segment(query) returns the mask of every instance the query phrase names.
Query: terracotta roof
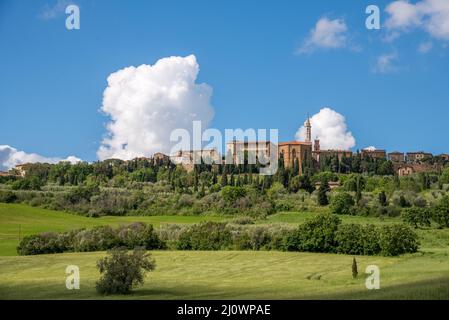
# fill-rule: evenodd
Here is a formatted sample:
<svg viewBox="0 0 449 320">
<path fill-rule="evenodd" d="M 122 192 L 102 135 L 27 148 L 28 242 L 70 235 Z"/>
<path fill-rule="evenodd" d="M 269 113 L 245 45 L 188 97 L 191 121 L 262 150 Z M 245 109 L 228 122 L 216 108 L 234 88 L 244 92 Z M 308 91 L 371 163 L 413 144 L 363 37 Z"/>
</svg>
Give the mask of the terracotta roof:
<svg viewBox="0 0 449 320">
<path fill-rule="evenodd" d="M 241 144 L 247 144 L 264 143 L 271 143 L 271 141 L 259 140 L 261 141 L 245 141 L 233 140 L 226 143 L 229 144 L 234 144 L 232 143 Z"/>
<path fill-rule="evenodd" d="M 313 151 L 317 153 L 323 152 L 328 153 L 334 152 L 333 153 L 337 152 L 342 153 L 342 152 L 349 153 L 354 153 L 350 150 L 346 150 L 332 149 L 320 149 L 322 150 Z"/>
<path fill-rule="evenodd" d="M 310 142 L 294 141 L 290 141 L 288 142 L 280 142 L 279 144 L 280 146 L 287 145 L 312 145 L 312 143 Z"/>
</svg>

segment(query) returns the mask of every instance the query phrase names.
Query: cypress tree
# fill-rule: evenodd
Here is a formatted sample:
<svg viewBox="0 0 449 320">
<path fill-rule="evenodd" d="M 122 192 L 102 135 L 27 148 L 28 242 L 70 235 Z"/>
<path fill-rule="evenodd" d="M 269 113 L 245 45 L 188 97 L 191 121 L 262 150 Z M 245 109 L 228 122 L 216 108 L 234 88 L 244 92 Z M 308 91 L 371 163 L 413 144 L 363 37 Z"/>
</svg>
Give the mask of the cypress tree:
<svg viewBox="0 0 449 320">
<path fill-rule="evenodd" d="M 358 274 L 357 262 L 354 256 L 352 264 L 352 276 L 354 279 L 357 278 Z"/>
</svg>

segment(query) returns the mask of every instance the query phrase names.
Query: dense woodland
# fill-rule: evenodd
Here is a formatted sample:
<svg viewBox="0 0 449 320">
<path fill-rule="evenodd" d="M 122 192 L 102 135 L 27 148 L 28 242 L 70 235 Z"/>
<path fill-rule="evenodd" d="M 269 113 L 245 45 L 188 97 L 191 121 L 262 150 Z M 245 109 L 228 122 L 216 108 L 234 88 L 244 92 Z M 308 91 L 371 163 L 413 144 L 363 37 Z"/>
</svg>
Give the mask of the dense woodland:
<svg viewBox="0 0 449 320">
<path fill-rule="evenodd" d="M 278 211 L 319 211 L 324 207 L 335 213 L 372 216 L 399 216 L 403 213 L 414 225 L 423 225 L 427 223 L 415 223 L 412 216 L 423 210 L 429 210 L 446 201 L 449 187 L 449 165 L 441 162 L 442 172 L 424 173 L 403 177 L 395 176 L 392 162 L 381 159 L 363 158 L 358 153 L 351 158 L 330 157 L 322 160 L 320 164 L 311 161 L 302 163 L 302 173 L 298 162 L 291 168 L 284 168 L 282 159 L 279 159 L 279 169 L 274 176 L 263 176 L 258 174 L 258 165 L 198 165 L 190 172 L 170 162 L 143 158 L 129 161 L 113 160 L 91 163 L 32 164 L 27 168 L 25 177 L 0 177 L 0 202 L 18 202 L 52 209 L 65 210 L 94 217 L 109 215 L 236 214 L 262 218 Z M 332 181 L 338 181 L 341 186 L 331 191 L 328 184 Z M 443 161 L 437 158 L 426 161 Z"/>
</svg>

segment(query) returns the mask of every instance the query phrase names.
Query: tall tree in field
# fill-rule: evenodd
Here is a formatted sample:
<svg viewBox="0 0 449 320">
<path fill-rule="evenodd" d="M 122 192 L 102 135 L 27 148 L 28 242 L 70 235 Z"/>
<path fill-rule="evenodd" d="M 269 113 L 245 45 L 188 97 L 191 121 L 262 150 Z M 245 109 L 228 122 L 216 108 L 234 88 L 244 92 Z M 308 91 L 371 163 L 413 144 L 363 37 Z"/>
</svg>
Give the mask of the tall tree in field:
<svg viewBox="0 0 449 320">
<path fill-rule="evenodd" d="M 317 200 L 319 205 L 321 206 L 325 206 L 329 204 L 327 193 L 330 189 L 328 181 L 326 178 L 323 178 L 320 183 L 320 187 L 319 187 Z"/>
<path fill-rule="evenodd" d="M 358 274 L 358 271 L 357 262 L 354 256 L 352 266 L 352 276 L 354 279 L 357 278 Z"/>
</svg>

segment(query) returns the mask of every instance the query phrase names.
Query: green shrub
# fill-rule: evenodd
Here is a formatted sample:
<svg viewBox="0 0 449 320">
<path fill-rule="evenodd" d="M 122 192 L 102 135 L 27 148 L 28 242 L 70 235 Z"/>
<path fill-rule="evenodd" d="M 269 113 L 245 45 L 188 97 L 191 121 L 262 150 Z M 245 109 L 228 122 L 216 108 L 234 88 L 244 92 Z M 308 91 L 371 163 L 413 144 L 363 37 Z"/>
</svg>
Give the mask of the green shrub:
<svg viewBox="0 0 449 320">
<path fill-rule="evenodd" d="M 17 198 L 14 192 L 7 190 L 0 190 L 0 202 L 7 203 L 12 203 L 16 201 L 17 199 Z"/>
<path fill-rule="evenodd" d="M 339 226 L 337 231 L 335 237 L 337 244 L 336 252 L 345 254 L 362 255 L 364 254 L 364 244 L 362 236 L 363 234 L 363 226 L 359 224 L 344 224 Z"/>
<path fill-rule="evenodd" d="M 336 241 L 335 237 L 337 229 L 341 222 L 340 218 L 335 215 L 327 214 L 320 214 L 301 225 L 295 230 L 288 233 L 284 239 L 284 249 L 290 251 L 328 252 L 335 252 L 336 248 Z"/>
<path fill-rule="evenodd" d="M 245 196 L 246 194 L 246 189 L 242 187 L 232 186 L 226 186 L 222 188 L 221 193 L 223 199 L 227 202 L 231 204 L 235 202 L 236 200 Z"/>
<path fill-rule="evenodd" d="M 449 198 L 448 196 L 444 196 L 432 209 L 432 216 L 434 221 L 438 223 L 440 227 L 449 227 Z"/>
<path fill-rule="evenodd" d="M 235 245 L 238 250 L 259 250 L 264 247 L 268 245 L 271 241 L 271 236 L 266 227 L 260 226 L 255 227 L 244 228 L 238 235 L 233 241 Z"/>
<path fill-rule="evenodd" d="M 347 215 L 352 213 L 352 209 L 355 203 L 353 198 L 349 193 L 343 192 L 339 192 L 341 193 L 338 193 L 332 198 L 330 208 L 332 213 L 337 214 L 347 214 Z"/>
<path fill-rule="evenodd" d="M 379 228 L 371 224 L 370 224 L 363 226 L 361 237 L 363 244 L 363 250 L 364 248 L 363 254 L 366 255 L 375 255 L 379 254 L 381 250 L 380 245 L 380 232 Z"/>
<path fill-rule="evenodd" d="M 150 254 L 141 249 L 135 249 L 132 253 L 128 253 L 126 248 L 116 248 L 109 251 L 110 256 L 100 259 L 97 263 L 97 267 L 102 275 L 100 279 L 96 284 L 96 290 L 101 294 L 126 294 L 130 293 L 133 287 L 137 285 L 142 285 L 144 282 L 145 273 L 148 271 L 153 271 L 155 268 L 155 261 L 152 259 Z"/>
<path fill-rule="evenodd" d="M 68 239 L 65 234 L 60 234 L 49 232 L 36 235 L 27 236 L 22 239 L 17 248 L 17 253 L 20 255 L 35 255 L 40 254 L 61 253 L 67 250 L 69 246 Z"/>
<path fill-rule="evenodd" d="M 204 222 L 192 226 L 181 234 L 176 247 L 180 250 L 217 250 L 229 248 L 232 243 L 232 237 L 230 231 L 226 227 L 227 223 L 212 222 Z"/>
<path fill-rule="evenodd" d="M 409 208 L 405 208 L 402 214 L 402 219 L 407 223 L 411 225 L 415 228 L 422 227 L 430 227 L 431 223 L 431 213 L 429 209 L 425 208 L 416 207 L 413 207 Z"/>
<path fill-rule="evenodd" d="M 74 251 L 79 252 L 101 251 L 110 249 L 119 245 L 120 241 L 115 231 L 109 226 L 101 226 L 88 230 L 83 230 L 77 233 L 74 237 L 73 241 L 73 245 Z"/>
<path fill-rule="evenodd" d="M 155 249 L 165 249 L 165 244 L 159 238 L 157 234 L 155 233 L 152 225 L 148 225 L 140 222 L 120 226 L 117 230 L 117 235 L 120 245 L 126 246 L 129 249 L 133 249 L 137 247 L 143 247 L 148 250 Z"/>
<path fill-rule="evenodd" d="M 10 187 L 14 190 L 40 190 L 41 188 L 44 184 L 38 177 L 34 176 L 31 177 L 23 178 L 13 182 Z"/>
<path fill-rule="evenodd" d="M 385 256 L 395 256 L 406 253 L 412 253 L 417 251 L 419 243 L 417 239 L 417 235 L 409 226 L 398 224 L 393 225 L 386 225 L 381 227 L 380 234 L 380 244 L 381 254 Z"/>
<path fill-rule="evenodd" d="M 379 239 L 379 230 L 373 225 L 347 224 L 340 225 L 336 234 L 337 250 L 338 253 L 361 255 L 374 255 L 379 254 L 380 250 Z"/>
</svg>

